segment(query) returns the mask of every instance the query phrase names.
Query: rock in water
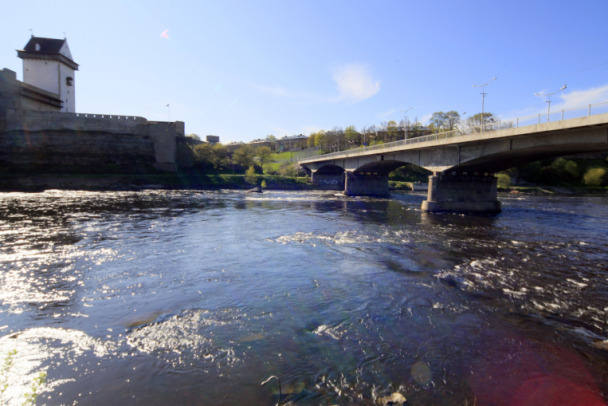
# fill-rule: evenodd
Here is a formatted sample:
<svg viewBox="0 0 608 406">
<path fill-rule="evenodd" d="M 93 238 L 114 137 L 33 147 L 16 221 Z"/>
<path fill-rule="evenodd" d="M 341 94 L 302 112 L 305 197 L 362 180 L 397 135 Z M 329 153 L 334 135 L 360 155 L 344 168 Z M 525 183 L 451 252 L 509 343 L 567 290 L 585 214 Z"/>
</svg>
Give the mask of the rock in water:
<svg viewBox="0 0 608 406">
<path fill-rule="evenodd" d="M 405 397 L 401 394 L 395 391 L 392 395 L 384 397 L 378 399 L 378 404 L 381 406 L 387 406 L 391 405 L 400 406 L 404 404 L 407 401 Z"/>
<path fill-rule="evenodd" d="M 247 193 L 262 193 L 262 189 L 261 186 L 257 186 L 251 189 L 247 190 Z"/>
</svg>

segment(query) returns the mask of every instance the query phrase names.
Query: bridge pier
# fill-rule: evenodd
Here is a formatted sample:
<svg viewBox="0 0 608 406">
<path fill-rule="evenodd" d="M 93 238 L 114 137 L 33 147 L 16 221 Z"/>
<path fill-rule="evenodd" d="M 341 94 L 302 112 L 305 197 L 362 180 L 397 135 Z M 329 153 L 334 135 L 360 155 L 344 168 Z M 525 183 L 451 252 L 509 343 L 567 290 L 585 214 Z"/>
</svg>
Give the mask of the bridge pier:
<svg viewBox="0 0 608 406">
<path fill-rule="evenodd" d="M 475 175 L 461 174 L 447 174 L 441 173 L 430 176 L 429 180 L 427 200 L 423 201 L 422 206 L 422 211 L 437 212 L 457 212 L 480 213 L 499 213 L 501 210 L 501 205 L 497 198 L 497 178 L 492 174 Z"/>
<path fill-rule="evenodd" d="M 371 174 L 357 173 L 346 171 L 345 174 L 345 184 L 344 193 L 349 196 L 373 196 L 386 197 L 390 196 L 388 182 L 388 175 L 376 174 Z"/>
</svg>

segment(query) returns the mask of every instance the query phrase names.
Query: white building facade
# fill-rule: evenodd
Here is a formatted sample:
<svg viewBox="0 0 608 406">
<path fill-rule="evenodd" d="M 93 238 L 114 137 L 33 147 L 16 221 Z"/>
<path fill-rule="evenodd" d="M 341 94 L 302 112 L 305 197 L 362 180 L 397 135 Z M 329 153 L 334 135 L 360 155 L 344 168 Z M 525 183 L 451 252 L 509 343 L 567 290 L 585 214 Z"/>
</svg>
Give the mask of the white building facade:
<svg viewBox="0 0 608 406">
<path fill-rule="evenodd" d="M 37 37 L 32 36 L 26 45 L 23 50 L 18 50 L 18 55 L 23 61 L 23 82 L 50 92 L 56 94 L 63 103 L 61 110 L 63 112 L 76 112 L 75 99 L 75 71 L 78 70 L 78 65 L 74 62 L 66 40 Z"/>
</svg>

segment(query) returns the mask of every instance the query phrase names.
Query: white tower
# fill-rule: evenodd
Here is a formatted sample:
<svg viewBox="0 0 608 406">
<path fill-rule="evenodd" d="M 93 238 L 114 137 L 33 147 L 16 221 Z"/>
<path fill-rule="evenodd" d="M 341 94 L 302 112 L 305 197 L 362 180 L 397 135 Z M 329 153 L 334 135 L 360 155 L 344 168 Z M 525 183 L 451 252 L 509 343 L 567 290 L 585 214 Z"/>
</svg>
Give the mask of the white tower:
<svg viewBox="0 0 608 406">
<path fill-rule="evenodd" d="M 66 112 L 75 112 L 75 71 L 78 70 L 78 64 L 73 61 L 66 39 L 55 39 L 36 37 L 32 36 L 26 45 L 23 50 L 17 50 L 19 58 L 23 59 L 23 82 L 56 94 L 62 100 L 63 104 L 61 111 Z"/>
</svg>

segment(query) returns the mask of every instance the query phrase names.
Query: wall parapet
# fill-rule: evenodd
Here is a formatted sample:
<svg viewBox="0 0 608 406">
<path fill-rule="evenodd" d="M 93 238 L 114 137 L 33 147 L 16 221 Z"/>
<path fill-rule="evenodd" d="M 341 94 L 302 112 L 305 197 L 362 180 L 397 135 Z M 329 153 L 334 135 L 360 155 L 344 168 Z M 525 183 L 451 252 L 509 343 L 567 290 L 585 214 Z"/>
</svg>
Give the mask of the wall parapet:
<svg viewBox="0 0 608 406">
<path fill-rule="evenodd" d="M 30 131 L 68 130 L 94 132 L 106 132 L 116 134 L 144 134 L 146 130 L 147 119 L 141 117 L 115 116 L 92 114 L 72 113 L 45 111 L 15 110 L 6 110 L 6 116 L 7 124 L 6 131 L 26 129 Z"/>
</svg>

